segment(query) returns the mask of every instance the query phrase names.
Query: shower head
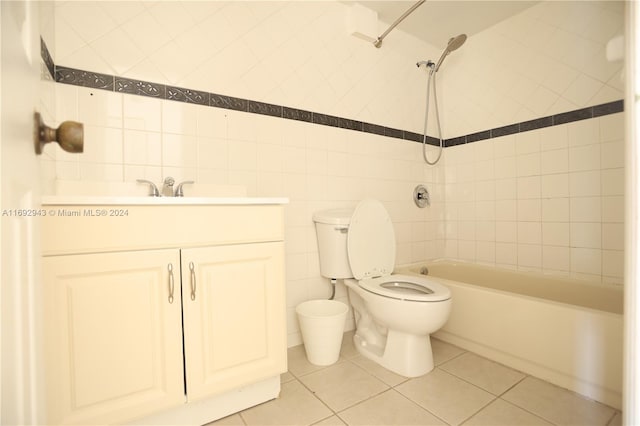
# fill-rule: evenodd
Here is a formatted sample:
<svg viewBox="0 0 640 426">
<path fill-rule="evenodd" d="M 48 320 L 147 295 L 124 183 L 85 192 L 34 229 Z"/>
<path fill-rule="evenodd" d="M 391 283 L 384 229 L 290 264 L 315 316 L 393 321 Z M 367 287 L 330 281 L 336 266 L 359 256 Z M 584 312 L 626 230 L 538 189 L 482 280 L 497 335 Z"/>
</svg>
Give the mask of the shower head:
<svg viewBox="0 0 640 426">
<path fill-rule="evenodd" d="M 447 45 L 440 58 L 436 64 L 435 69 L 434 67 L 433 72 L 437 72 L 439 69 L 446 56 L 453 51 L 458 49 L 463 45 L 467 38 L 466 34 L 460 34 L 459 36 L 453 37 L 449 40 Z"/>
</svg>

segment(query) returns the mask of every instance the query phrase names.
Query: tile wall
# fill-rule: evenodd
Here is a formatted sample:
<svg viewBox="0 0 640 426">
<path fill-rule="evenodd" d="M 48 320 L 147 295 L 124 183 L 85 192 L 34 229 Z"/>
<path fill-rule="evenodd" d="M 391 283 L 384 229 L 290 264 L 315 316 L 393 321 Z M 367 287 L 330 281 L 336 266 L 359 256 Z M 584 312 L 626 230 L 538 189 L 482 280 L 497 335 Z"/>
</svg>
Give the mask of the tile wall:
<svg viewBox="0 0 640 426">
<path fill-rule="evenodd" d="M 48 146 L 43 157 L 45 190 L 53 193 L 55 180 L 132 181 L 141 177 L 159 182 L 166 176 L 205 183 L 245 185 L 250 196 L 287 196 L 292 202 L 286 207 L 287 293 L 289 345 L 301 342 L 293 308 L 302 301 L 330 295 L 329 281 L 320 277 L 315 233 L 310 216 L 319 209 L 352 206 L 365 196 L 383 200 L 393 219 L 398 245 L 397 264 L 446 256 L 452 258 L 620 283 L 622 271 L 622 113 L 449 147 L 437 167 L 425 167 L 421 157 L 421 145 L 407 140 L 269 116 L 62 84 L 55 84 L 55 116 L 59 119 L 84 121 L 87 140 L 85 153 L 74 156 Z M 336 2 L 67 2 L 56 4 L 55 47 L 51 49 L 57 65 L 298 108 L 420 133 L 423 127 L 425 75 L 416 71 L 415 60 L 440 55 L 440 49 L 419 41 L 397 29 L 380 50 L 345 34 L 345 5 Z M 555 2 L 544 2 L 469 39 L 466 46 L 447 59 L 450 72 L 441 79 L 445 137 L 465 135 L 623 98 L 618 64 L 608 64 L 600 55 L 608 37 L 621 29 L 621 2 L 577 2 L 565 10 Z M 417 209 L 410 198 L 417 183 L 428 185 L 434 201 L 429 209 Z M 555 40 L 556 48 L 542 58 L 546 41 Z M 343 285 L 339 285 L 337 298 L 347 301 Z M 544 28 L 544 40 L 534 37 L 537 27 Z M 606 17 L 579 24 L 584 17 Z M 516 52 L 522 60 L 510 61 Z M 592 93 L 578 98 L 575 93 Z"/>
<path fill-rule="evenodd" d="M 600 117 L 447 148 L 445 153 L 446 245 L 445 256 L 475 262 L 536 271 L 622 285 L 624 230 L 624 124 L 622 112 Z"/>
</svg>

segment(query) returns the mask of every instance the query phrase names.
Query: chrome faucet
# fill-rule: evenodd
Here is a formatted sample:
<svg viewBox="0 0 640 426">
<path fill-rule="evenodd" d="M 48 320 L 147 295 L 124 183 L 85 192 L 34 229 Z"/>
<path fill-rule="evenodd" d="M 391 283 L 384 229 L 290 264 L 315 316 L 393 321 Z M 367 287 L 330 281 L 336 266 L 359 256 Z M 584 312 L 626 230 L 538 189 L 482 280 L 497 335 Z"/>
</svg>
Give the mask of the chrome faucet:
<svg viewBox="0 0 640 426">
<path fill-rule="evenodd" d="M 137 179 L 138 184 L 139 183 L 145 183 L 149 185 L 149 189 L 150 189 L 149 195 L 153 197 L 159 197 L 160 195 L 159 191 L 156 185 L 151 181 L 143 179 Z"/>
<path fill-rule="evenodd" d="M 186 181 L 179 183 L 175 191 L 174 197 L 182 197 L 184 196 L 183 189 L 183 185 L 188 184 L 192 184 L 195 182 L 193 181 Z"/>
<path fill-rule="evenodd" d="M 168 197 L 172 197 L 174 194 L 173 190 L 173 186 L 175 182 L 174 178 L 170 177 L 168 177 L 164 179 L 162 192 L 162 196 Z"/>
</svg>

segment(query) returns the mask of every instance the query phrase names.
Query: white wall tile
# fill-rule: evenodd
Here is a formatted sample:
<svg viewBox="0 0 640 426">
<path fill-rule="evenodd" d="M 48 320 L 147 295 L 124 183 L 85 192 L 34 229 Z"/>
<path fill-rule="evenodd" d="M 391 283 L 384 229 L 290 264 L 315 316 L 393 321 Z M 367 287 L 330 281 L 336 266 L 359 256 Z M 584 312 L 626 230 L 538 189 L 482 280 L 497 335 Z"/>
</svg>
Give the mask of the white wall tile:
<svg viewBox="0 0 640 426">
<path fill-rule="evenodd" d="M 601 197 L 579 197 L 579 198 L 570 198 L 570 220 L 573 222 L 600 222 L 602 217 L 601 212 Z"/>
<path fill-rule="evenodd" d="M 598 120 L 582 120 L 567 124 L 569 146 L 572 147 L 583 145 L 589 145 L 596 144 L 601 138 Z"/>
<path fill-rule="evenodd" d="M 594 196 L 601 196 L 601 174 L 600 170 L 595 170 L 593 171 L 579 172 L 569 173 L 569 194 L 571 197 Z"/>
<path fill-rule="evenodd" d="M 543 269 L 546 271 L 570 271 L 570 247 L 548 246 L 543 246 Z"/>
<path fill-rule="evenodd" d="M 542 151 L 540 161 L 541 162 L 540 173 L 544 175 L 545 174 L 564 173 L 568 172 L 569 163 L 568 162 L 568 149 L 564 148 L 550 151 Z M 560 125 L 555 127 L 561 127 Z"/>
<path fill-rule="evenodd" d="M 518 265 L 518 254 L 517 245 L 513 243 L 502 243 L 496 242 L 495 248 L 496 252 L 495 260 L 496 264 L 501 265 Z"/>
<path fill-rule="evenodd" d="M 123 128 L 128 129 L 159 132 L 161 129 L 162 118 L 161 101 L 156 99 L 139 96 L 123 96 Z"/>
<path fill-rule="evenodd" d="M 571 271 L 574 272 L 587 274 L 600 275 L 602 271 L 602 251 L 598 249 L 582 248 L 571 248 Z"/>
<path fill-rule="evenodd" d="M 602 195 L 607 196 L 624 195 L 625 184 L 624 181 L 624 169 L 619 168 L 617 169 L 611 169 L 603 170 L 601 174 L 602 182 Z"/>
<path fill-rule="evenodd" d="M 570 198 L 549 198 L 542 200 L 542 222 L 568 222 L 570 219 Z"/>
<path fill-rule="evenodd" d="M 541 198 L 558 198 L 570 196 L 570 188 L 569 175 L 566 173 L 562 173 L 558 174 L 545 175 L 541 177 Z"/>
<path fill-rule="evenodd" d="M 122 128 L 122 124 L 123 112 L 122 113 L 123 98 L 122 94 L 100 90 L 83 88 L 78 88 L 77 97 L 77 108 L 78 120 L 86 125 L 107 127 Z"/>
<path fill-rule="evenodd" d="M 612 224 L 614 223 L 602 223 L 602 248 L 608 250 L 624 250 L 624 225 L 620 223 Z"/>
<path fill-rule="evenodd" d="M 569 171 L 573 172 L 577 171 L 598 170 L 600 169 L 600 146 L 596 144 L 591 145 L 570 147 L 569 152 Z"/>
<path fill-rule="evenodd" d="M 599 223 L 571 223 L 571 247 L 593 248 L 596 249 L 602 248 L 602 225 Z"/>
<path fill-rule="evenodd" d="M 542 269 L 542 246 L 537 244 L 518 244 L 518 267 L 526 269 Z"/>
<path fill-rule="evenodd" d="M 166 133 L 162 135 L 162 164 L 171 167 L 184 167 L 189 168 L 197 166 L 198 157 L 197 144 L 197 140 L 195 136 L 191 136 Z"/>
<path fill-rule="evenodd" d="M 567 222 L 546 222 L 542 224 L 542 241 L 545 246 L 560 246 L 569 247 L 571 240 L 571 225 Z"/>
<path fill-rule="evenodd" d="M 166 133 L 186 135 L 197 135 L 197 112 L 200 107 L 182 102 L 168 101 L 162 101 L 162 131 Z"/>
</svg>

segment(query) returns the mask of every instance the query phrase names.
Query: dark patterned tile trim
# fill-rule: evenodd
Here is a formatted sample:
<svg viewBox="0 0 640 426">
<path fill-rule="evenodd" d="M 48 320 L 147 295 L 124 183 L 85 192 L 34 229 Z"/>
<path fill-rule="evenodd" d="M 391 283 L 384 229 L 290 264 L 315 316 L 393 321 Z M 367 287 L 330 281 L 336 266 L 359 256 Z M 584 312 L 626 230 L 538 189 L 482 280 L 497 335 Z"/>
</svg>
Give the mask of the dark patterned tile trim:
<svg viewBox="0 0 640 426">
<path fill-rule="evenodd" d="M 423 141 L 423 135 L 414 132 L 404 131 L 403 139 L 422 143 Z M 427 143 L 429 143 L 429 141 L 430 137 L 428 135 L 427 139 Z M 432 138 L 433 139 L 437 140 L 438 139 Z"/>
<path fill-rule="evenodd" d="M 394 138 L 403 139 L 404 133 L 402 130 L 398 129 L 391 128 L 385 127 L 385 136 L 394 137 Z"/>
<path fill-rule="evenodd" d="M 447 147 L 455 146 L 459 145 L 466 144 L 466 136 L 461 136 L 459 137 L 447 139 L 444 142 L 444 146 Z"/>
<path fill-rule="evenodd" d="M 624 110 L 624 104 L 623 100 L 619 100 L 605 104 L 599 105 L 593 107 L 593 117 L 598 117 L 611 114 L 623 112 Z"/>
<path fill-rule="evenodd" d="M 554 115 L 553 120 L 554 125 L 565 124 L 567 123 L 585 119 L 593 118 L 593 107 L 588 107 L 590 108 L 585 108 L 560 114 Z"/>
<path fill-rule="evenodd" d="M 335 127 L 339 127 L 339 121 L 338 117 L 333 116 L 329 115 L 316 113 L 312 113 L 312 119 L 314 124 L 327 125 L 325 126 Z"/>
<path fill-rule="evenodd" d="M 360 121 L 343 118 L 338 118 L 338 127 L 346 129 L 358 131 L 362 131 L 363 127 L 363 123 Z"/>
<path fill-rule="evenodd" d="M 282 113 L 283 107 L 278 105 L 271 104 L 253 101 L 249 100 L 248 103 L 248 107 L 247 111 L 251 113 L 273 116 L 278 117 L 282 117 Z"/>
<path fill-rule="evenodd" d="M 485 131 L 479 132 L 472 134 L 466 136 L 466 143 L 469 143 L 483 140 L 490 139 L 491 137 L 491 133 L 490 129 Z"/>
<path fill-rule="evenodd" d="M 42 38 L 41 40 L 41 55 L 50 72 L 53 66 L 56 82 L 163 99 L 235 110 L 271 116 L 387 136 L 422 143 L 423 138 L 422 134 L 325 114 L 217 94 L 113 76 L 70 68 L 55 65 Z M 498 137 L 610 114 L 624 112 L 624 104 L 623 99 L 603 104 L 555 115 L 545 117 L 444 140 L 442 145 L 449 147 Z M 439 146 L 439 139 L 427 136 L 427 144 Z"/>
<path fill-rule="evenodd" d="M 165 99 L 166 97 L 166 86 L 164 85 L 137 80 L 127 79 L 128 78 L 115 77 L 115 91 L 118 92 L 138 95 L 156 98 Z"/>
<path fill-rule="evenodd" d="M 75 69 L 57 66 L 55 66 L 55 78 L 56 82 L 104 90 L 114 91 L 114 76 Z"/>
<path fill-rule="evenodd" d="M 581 120 L 599 117 L 624 111 L 624 100 L 619 100 L 611 102 L 581 109 L 567 112 L 501 127 L 492 129 L 485 131 L 446 140 L 444 145 L 448 147 L 473 142 L 490 138 L 494 138 L 538 129 L 546 127 L 564 124 Z M 489 136 L 485 137 L 488 132 Z"/>
<path fill-rule="evenodd" d="M 498 128 L 492 129 L 490 130 L 492 138 L 504 136 L 517 133 L 520 131 L 519 128 L 519 123 L 509 125 Z"/>
<path fill-rule="evenodd" d="M 553 125 L 553 119 L 552 115 L 547 117 L 544 117 L 520 123 L 520 132 L 530 131 L 546 127 L 549 127 Z"/>
<path fill-rule="evenodd" d="M 41 57 L 49 72 L 52 79 L 55 79 L 55 65 L 47 46 L 43 38 L 41 36 L 40 41 Z"/>
<path fill-rule="evenodd" d="M 167 86 L 166 91 L 166 100 L 173 100 L 188 103 L 192 103 L 202 105 L 209 105 L 209 93 L 205 92 L 171 86 Z"/>
<path fill-rule="evenodd" d="M 383 126 L 370 123 L 363 123 L 363 131 L 367 133 L 370 133 L 380 135 L 384 135 L 385 133 L 385 127 Z"/>
<path fill-rule="evenodd" d="M 248 111 L 248 100 L 233 97 L 210 93 L 209 96 L 209 106 L 241 111 Z"/>
<path fill-rule="evenodd" d="M 303 110 L 286 107 L 283 107 L 283 118 L 299 121 L 309 122 L 309 123 L 313 122 L 313 112 Z"/>
</svg>

